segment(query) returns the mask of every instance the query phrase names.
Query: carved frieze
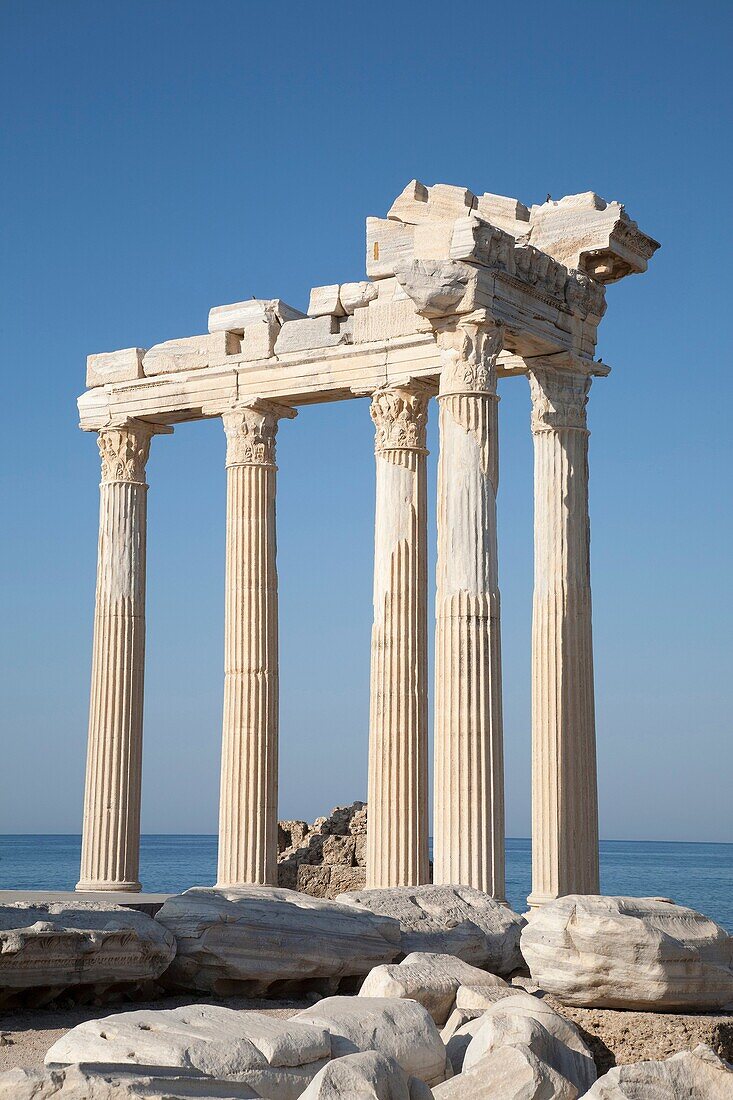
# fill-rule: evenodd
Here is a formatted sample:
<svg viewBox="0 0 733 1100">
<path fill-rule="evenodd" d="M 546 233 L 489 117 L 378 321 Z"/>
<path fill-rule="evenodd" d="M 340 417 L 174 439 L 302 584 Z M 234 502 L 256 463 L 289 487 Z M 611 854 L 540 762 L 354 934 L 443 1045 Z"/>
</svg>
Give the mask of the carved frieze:
<svg viewBox="0 0 733 1100">
<path fill-rule="evenodd" d="M 531 428 L 533 433 L 564 429 L 587 430 L 586 409 L 592 378 L 589 374 L 545 366 L 529 369 L 528 373 L 532 403 Z"/>
<path fill-rule="evenodd" d="M 429 395 L 424 388 L 394 387 L 387 387 L 376 391 L 372 397 L 370 412 L 376 429 L 375 448 L 377 452 L 396 449 L 426 451 L 426 431 Z"/>
</svg>

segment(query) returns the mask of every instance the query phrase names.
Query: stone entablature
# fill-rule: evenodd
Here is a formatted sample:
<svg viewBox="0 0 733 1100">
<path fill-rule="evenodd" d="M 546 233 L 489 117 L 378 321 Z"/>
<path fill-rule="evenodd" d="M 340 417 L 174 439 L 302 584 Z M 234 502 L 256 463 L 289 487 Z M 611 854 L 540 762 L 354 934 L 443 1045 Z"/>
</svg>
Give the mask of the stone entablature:
<svg viewBox="0 0 733 1100">
<path fill-rule="evenodd" d="M 435 882 L 475 886 L 501 900 L 504 892 L 503 747 L 496 498 L 499 483 L 497 379 L 517 374 L 529 377 L 535 454 L 535 578 L 532 671 L 533 705 L 533 902 L 598 888 L 596 775 L 589 551 L 586 406 L 591 379 L 611 369 L 595 357 L 598 326 L 606 310 L 605 284 L 644 269 L 659 244 L 640 230 L 620 205 L 588 192 L 528 208 L 513 198 L 412 181 L 383 218 L 367 218 L 366 279 L 312 288 L 306 314 L 278 299 L 252 299 L 211 308 L 207 333 L 88 357 L 87 390 L 79 400 L 81 428 L 99 433 L 103 464 L 99 571 L 82 888 L 134 888 L 137 872 L 144 641 L 145 463 L 151 435 L 188 420 L 221 418 L 227 435 L 227 541 L 224 734 L 220 819 L 219 885 L 272 882 L 277 875 L 278 634 L 275 514 L 275 435 L 279 419 L 294 417 L 297 405 L 368 397 L 375 428 L 375 547 L 371 682 L 367 884 L 374 886 L 417 885 L 427 879 L 427 526 L 425 429 L 432 395 L 439 411 L 438 545 L 435 651 Z M 118 615 L 113 573 L 120 562 L 137 595 Z"/>
</svg>

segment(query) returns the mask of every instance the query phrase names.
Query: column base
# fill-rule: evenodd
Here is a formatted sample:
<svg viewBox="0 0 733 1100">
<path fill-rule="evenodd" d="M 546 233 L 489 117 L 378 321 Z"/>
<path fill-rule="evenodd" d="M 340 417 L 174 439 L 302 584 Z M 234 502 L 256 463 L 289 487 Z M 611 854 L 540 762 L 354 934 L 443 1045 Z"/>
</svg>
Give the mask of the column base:
<svg viewBox="0 0 733 1100">
<path fill-rule="evenodd" d="M 558 894 L 542 893 L 532 892 L 527 899 L 527 903 L 530 909 L 536 909 L 546 904 L 555 900 L 562 895 Z"/>
<path fill-rule="evenodd" d="M 85 881 L 81 881 L 76 884 L 75 891 L 80 893 L 85 892 L 130 892 L 132 893 L 141 892 L 142 888 L 141 883 L 136 881 L 125 882 Z"/>
</svg>

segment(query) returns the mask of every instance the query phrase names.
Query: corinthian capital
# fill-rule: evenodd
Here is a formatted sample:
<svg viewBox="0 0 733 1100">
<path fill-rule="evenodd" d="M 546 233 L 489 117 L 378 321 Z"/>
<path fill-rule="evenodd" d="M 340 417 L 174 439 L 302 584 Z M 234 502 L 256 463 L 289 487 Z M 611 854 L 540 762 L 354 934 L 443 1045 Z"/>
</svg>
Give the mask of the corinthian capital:
<svg viewBox="0 0 733 1100">
<path fill-rule="evenodd" d="M 586 408 L 592 378 L 589 374 L 543 366 L 529 369 L 528 373 L 532 403 L 531 426 L 533 433 L 565 429 L 587 431 Z"/>
<path fill-rule="evenodd" d="M 157 431 L 154 425 L 138 421 L 126 425 L 101 429 L 98 433 L 98 445 L 101 458 L 101 483 L 124 482 L 145 484 L 145 468 L 149 454 L 151 437 Z"/>
<path fill-rule="evenodd" d="M 254 465 L 275 466 L 275 441 L 280 417 L 292 418 L 297 415 L 294 409 L 276 403 L 263 400 L 255 400 L 246 404 L 237 405 L 221 414 L 227 442 L 226 465 Z"/>
<path fill-rule="evenodd" d="M 481 313 L 468 316 L 454 325 L 441 329 L 436 333 L 441 355 L 440 395 L 465 393 L 496 394 L 496 362 L 503 345 L 504 332 L 503 327 Z"/>
<path fill-rule="evenodd" d="M 375 448 L 377 453 L 388 450 L 414 450 L 426 453 L 426 432 L 429 392 L 425 387 L 391 386 L 376 390 L 372 397 L 370 412 L 376 429 Z"/>
</svg>

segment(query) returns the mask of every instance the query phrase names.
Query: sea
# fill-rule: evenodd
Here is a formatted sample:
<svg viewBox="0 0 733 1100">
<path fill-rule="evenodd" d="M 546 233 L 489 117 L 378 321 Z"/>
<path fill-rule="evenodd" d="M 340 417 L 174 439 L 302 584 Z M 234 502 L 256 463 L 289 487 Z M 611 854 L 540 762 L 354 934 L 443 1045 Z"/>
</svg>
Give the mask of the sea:
<svg viewBox="0 0 733 1100">
<path fill-rule="evenodd" d="M 605 840 L 600 843 L 601 891 L 607 895 L 666 897 L 708 915 L 733 934 L 733 844 Z M 81 838 L 77 835 L 0 835 L 0 890 L 73 890 L 78 879 Z M 216 877 L 217 837 L 210 835 L 142 835 L 140 873 L 145 892 L 178 893 L 194 885 L 211 885 Z M 507 839 L 506 850 L 507 900 L 514 910 L 524 912 L 531 879 L 531 843 L 529 839 Z"/>
</svg>

